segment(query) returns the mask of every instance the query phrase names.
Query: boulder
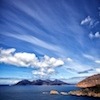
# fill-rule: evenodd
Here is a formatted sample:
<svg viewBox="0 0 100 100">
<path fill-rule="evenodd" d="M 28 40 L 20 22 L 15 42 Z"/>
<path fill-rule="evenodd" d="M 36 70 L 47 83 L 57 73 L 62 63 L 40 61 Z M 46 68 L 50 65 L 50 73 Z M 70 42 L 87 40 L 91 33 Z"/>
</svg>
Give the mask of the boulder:
<svg viewBox="0 0 100 100">
<path fill-rule="evenodd" d="M 55 90 L 51 90 L 50 93 L 51 95 L 55 95 L 59 94 L 59 92 Z"/>
<path fill-rule="evenodd" d="M 61 95 L 68 95 L 68 93 L 66 92 L 60 92 Z"/>
</svg>

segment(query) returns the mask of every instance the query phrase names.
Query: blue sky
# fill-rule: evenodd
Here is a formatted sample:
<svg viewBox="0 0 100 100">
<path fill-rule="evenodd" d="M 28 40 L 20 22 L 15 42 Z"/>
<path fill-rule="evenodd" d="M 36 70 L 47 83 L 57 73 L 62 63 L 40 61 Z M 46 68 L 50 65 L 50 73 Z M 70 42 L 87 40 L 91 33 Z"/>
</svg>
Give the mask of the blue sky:
<svg viewBox="0 0 100 100">
<path fill-rule="evenodd" d="M 27 79 L 32 80 L 41 78 L 42 79 L 58 79 L 63 80 L 68 82 L 79 81 L 85 77 L 95 74 L 100 73 L 100 0 L 86 0 L 0 0 L 0 84 L 7 83 L 13 83 L 18 81 L 22 79 Z"/>
</svg>

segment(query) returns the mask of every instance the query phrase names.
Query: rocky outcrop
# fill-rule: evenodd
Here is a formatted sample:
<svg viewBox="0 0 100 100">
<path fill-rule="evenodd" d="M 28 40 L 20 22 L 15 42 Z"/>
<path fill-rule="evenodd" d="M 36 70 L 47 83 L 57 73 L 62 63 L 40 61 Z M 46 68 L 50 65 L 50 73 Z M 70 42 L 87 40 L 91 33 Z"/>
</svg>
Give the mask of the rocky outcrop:
<svg viewBox="0 0 100 100">
<path fill-rule="evenodd" d="M 100 74 L 96 74 L 98 75 L 94 75 L 87 78 L 77 84 L 77 87 L 83 88 L 82 89 L 74 91 L 70 91 L 68 94 L 72 95 L 83 96 L 87 96 L 100 97 Z"/>
<path fill-rule="evenodd" d="M 77 86 L 78 87 L 82 88 L 93 87 L 97 85 L 100 85 L 100 74 L 96 74 L 98 75 L 94 75 L 87 78 L 78 83 Z"/>
<path fill-rule="evenodd" d="M 51 95 L 55 95 L 59 94 L 59 92 L 55 90 L 51 90 L 50 93 Z"/>
</svg>

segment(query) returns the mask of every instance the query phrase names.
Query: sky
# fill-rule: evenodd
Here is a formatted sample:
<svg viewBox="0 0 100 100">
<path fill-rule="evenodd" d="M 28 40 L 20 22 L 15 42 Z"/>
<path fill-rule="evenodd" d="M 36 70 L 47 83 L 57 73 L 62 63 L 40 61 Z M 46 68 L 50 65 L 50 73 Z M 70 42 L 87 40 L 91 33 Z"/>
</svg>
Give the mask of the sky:
<svg viewBox="0 0 100 100">
<path fill-rule="evenodd" d="M 100 73 L 100 0 L 44 0 L 0 0 L 0 84 L 12 84 L 17 82 L 23 79 L 33 80 L 38 79 L 59 79 L 68 82 L 77 82 L 88 76 Z"/>
</svg>

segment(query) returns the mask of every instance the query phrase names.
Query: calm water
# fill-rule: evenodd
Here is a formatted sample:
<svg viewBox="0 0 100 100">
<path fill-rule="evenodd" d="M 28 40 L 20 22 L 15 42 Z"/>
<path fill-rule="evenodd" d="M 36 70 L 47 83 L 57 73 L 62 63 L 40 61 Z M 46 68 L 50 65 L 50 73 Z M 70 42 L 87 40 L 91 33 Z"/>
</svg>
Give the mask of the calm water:
<svg viewBox="0 0 100 100">
<path fill-rule="evenodd" d="M 86 97 L 69 96 L 57 95 L 43 94 L 42 92 L 46 91 L 48 92 L 53 89 L 60 91 L 63 91 L 68 92 L 68 91 L 77 89 L 75 86 L 71 85 L 68 85 L 64 86 L 0 86 L 0 100 L 100 100 L 100 98 Z"/>
</svg>

